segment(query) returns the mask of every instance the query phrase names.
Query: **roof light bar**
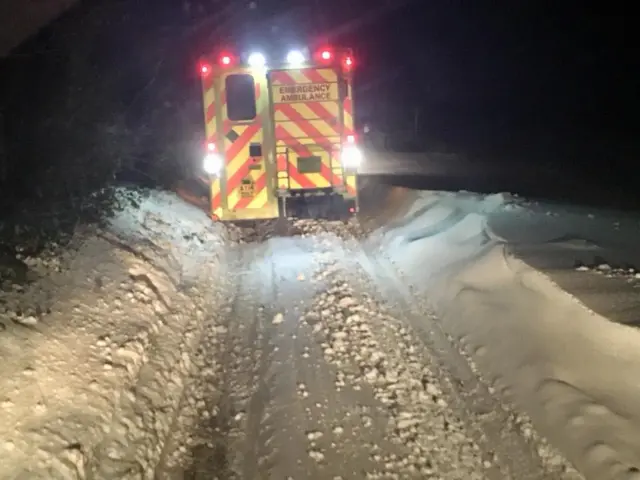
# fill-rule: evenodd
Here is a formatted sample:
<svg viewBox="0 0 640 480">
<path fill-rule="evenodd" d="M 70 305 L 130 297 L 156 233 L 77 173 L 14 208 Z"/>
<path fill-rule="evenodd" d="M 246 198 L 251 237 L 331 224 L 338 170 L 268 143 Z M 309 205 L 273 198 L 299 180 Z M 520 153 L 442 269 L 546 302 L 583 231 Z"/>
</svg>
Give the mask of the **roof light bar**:
<svg viewBox="0 0 640 480">
<path fill-rule="evenodd" d="M 291 64 L 292 65 L 300 65 L 304 63 L 306 59 L 304 55 L 301 51 L 297 50 L 293 50 L 288 53 L 287 58 L 287 63 Z"/>
<path fill-rule="evenodd" d="M 256 52 L 249 54 L 248 60 L 248 64 L 252 67 L 262 67 L 266 65 L 266 59 L 265 57 L 262 53 Z"/>
</svg>

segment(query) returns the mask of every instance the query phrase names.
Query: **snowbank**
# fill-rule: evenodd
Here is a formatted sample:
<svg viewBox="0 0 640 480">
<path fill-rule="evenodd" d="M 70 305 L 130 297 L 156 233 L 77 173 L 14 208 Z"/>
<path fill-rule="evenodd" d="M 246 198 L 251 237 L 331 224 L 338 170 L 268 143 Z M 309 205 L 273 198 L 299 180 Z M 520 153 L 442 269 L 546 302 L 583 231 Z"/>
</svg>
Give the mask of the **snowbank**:
<svg viewBox="0 0 640 480">
<path fill-rule="evenodd" d="M 58 265 L 33 283 L 9 292 L 0 292 L 0 356 L 4 373 L 0 381 L 0 438 L 0 478 L 83 478 L 92 471 L 94 478 L 129 478 L 132 473 L 158 463 L 162 445 L 183 395 L 184 383 L 193 367 L 188 360 L 190 352 L 197 348 L 205 322 L 225 294 L 220 261 L 224 253 L 225 235 L 198 210 L 183 203 L 170 193 L 152 192 L 145 196 L 138 196 L 104 229 L 79 232 L 74 240 L 77 250 L 68 254 L 63 265 Z M 204 292 L 193 289 L 196 280 L 219 285 Z M 37 258 L 27 263 L 38 264 Z"/>
<path fill-rule="evenodd" d="M 414 287 L 428 298 L 447 332 L 458 338 L 495 389 L 528 413 L 541 433 L 562 450 L 588 479 L 640 479 L 640 385 L 632 379 L 640 367 L 640 330 L 614 323 L 590 310 L 520 258 L 513 245 L 537 245 L 538 259 L 545 256 L 544 242 L 572 242 L 581 236 L 590 240 L 599 232 L 601 242 L 611 229 L 598 216 L 580 211 L 569 212 L 552 207 L 528 204 L 508 195 L 481 196 L 472 194 L 423 193 L 413 204 L 407 213 L 390 228 L 381 229 L 372 236 L 372 243 L 396 265 Z M 589 235 L 584 232 L 591 221 Z M 574 275 L 582 274 L 569 267 Z"/>
</svg>

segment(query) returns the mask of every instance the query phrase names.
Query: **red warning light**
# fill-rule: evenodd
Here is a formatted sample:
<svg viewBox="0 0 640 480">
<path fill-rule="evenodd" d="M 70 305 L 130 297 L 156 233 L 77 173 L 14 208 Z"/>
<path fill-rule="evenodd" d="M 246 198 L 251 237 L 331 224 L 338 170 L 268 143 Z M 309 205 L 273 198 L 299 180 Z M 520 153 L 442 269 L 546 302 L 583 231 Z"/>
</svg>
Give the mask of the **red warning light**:
<svg viewBox="0 0 640 480">
<path fill-rule="evenodd" d="M 210 65 L 206 64 L 202 64 L 200 68 L 201 74 L 204 76 L 208 75 L 211 71 L 211 69 Z"/>
<path fill-rule="evenodd" d="M 353 58 L 350 56 L 349 56 L 344 59 L 344 64 L 346 68 L 351 68 L 353 65 Z"/>
<path fill-rule="evenodd" d="M 332 55 L 331 51 L 327 50 L 323 50 L 321 53 L 321 58 L 326 61 L 331 60 L 332 56 Z"/>
<path fill-rule="evenodd" d="M 228 66 L 231 65 L 232 61 L 232 60 L 231 56 L 227 55 L 222 55 L 220 58 L 220 64 L 224 66 Z"/>
</svg>

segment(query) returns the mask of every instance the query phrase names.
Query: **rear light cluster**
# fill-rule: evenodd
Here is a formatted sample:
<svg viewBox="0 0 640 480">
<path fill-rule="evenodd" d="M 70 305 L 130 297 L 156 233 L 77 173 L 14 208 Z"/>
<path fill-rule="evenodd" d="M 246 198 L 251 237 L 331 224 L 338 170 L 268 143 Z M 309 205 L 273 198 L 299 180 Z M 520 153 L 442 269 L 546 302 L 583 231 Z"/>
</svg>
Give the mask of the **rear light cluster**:
<svg viewBox="0 0 640 480">
<path fill-rule="evenodd" d="M 229 54 L 223 53 L 225 54 L 220 55 L 218 59 L 218 64 L 222 67 L 231 67 L 234 63 L 234 57 Z M 200 71 L 202 76 L 205 77 L 210 75 L 213 69 L 212 65 L 208 63 L 200 63 Z"/>
<path fill-rule="evenodd" d="M 218 175 L 222 169 L 223 161 L 222 157 L 217 151 L 216 143 L 211 142 L 206 143 L 206 152 L 203 159 L 203 163 L 202 167 L 205 173 L 209 175 Z"/>
<path fill-rule="evenodd" d="M 345 71 L 349 71 L 353 68 L 354 60 L 351 54 L 338 54 L 333 50 L 326 47 L 315 52 L 312 56 L 313 63 L 322 64 L 334 64 L 339 61 L 342 67 Z M 310 60 L 305 57 L 303 52 L 299 50 L 292 50 L 287 56 L 285 60 L 287 64 L 294 66 L 302 66 Z M 264 67 L 267 63 L 267 59 L 262 53 L 254 52 L 249 55 L 246 62 L 252 67 Z M 239 63 L 239 59 L 230 53 L 225 52 L 219 56 L 217 62 L 220 67 L 231 67 Z M 200 68 L 201 76 L 207 76 L 211 74 L 212 70 L 212 65 L 207 63 L 201 63 Z"/>
<path fill-rule="evenodd" d="M 342 145 L 341 158 L 341 165 L 347 170 L 357 170 L 360 166 L 363 160 L 363 153 L 357 144 L 355 135 L 347 135 Z"/>
</svg>

